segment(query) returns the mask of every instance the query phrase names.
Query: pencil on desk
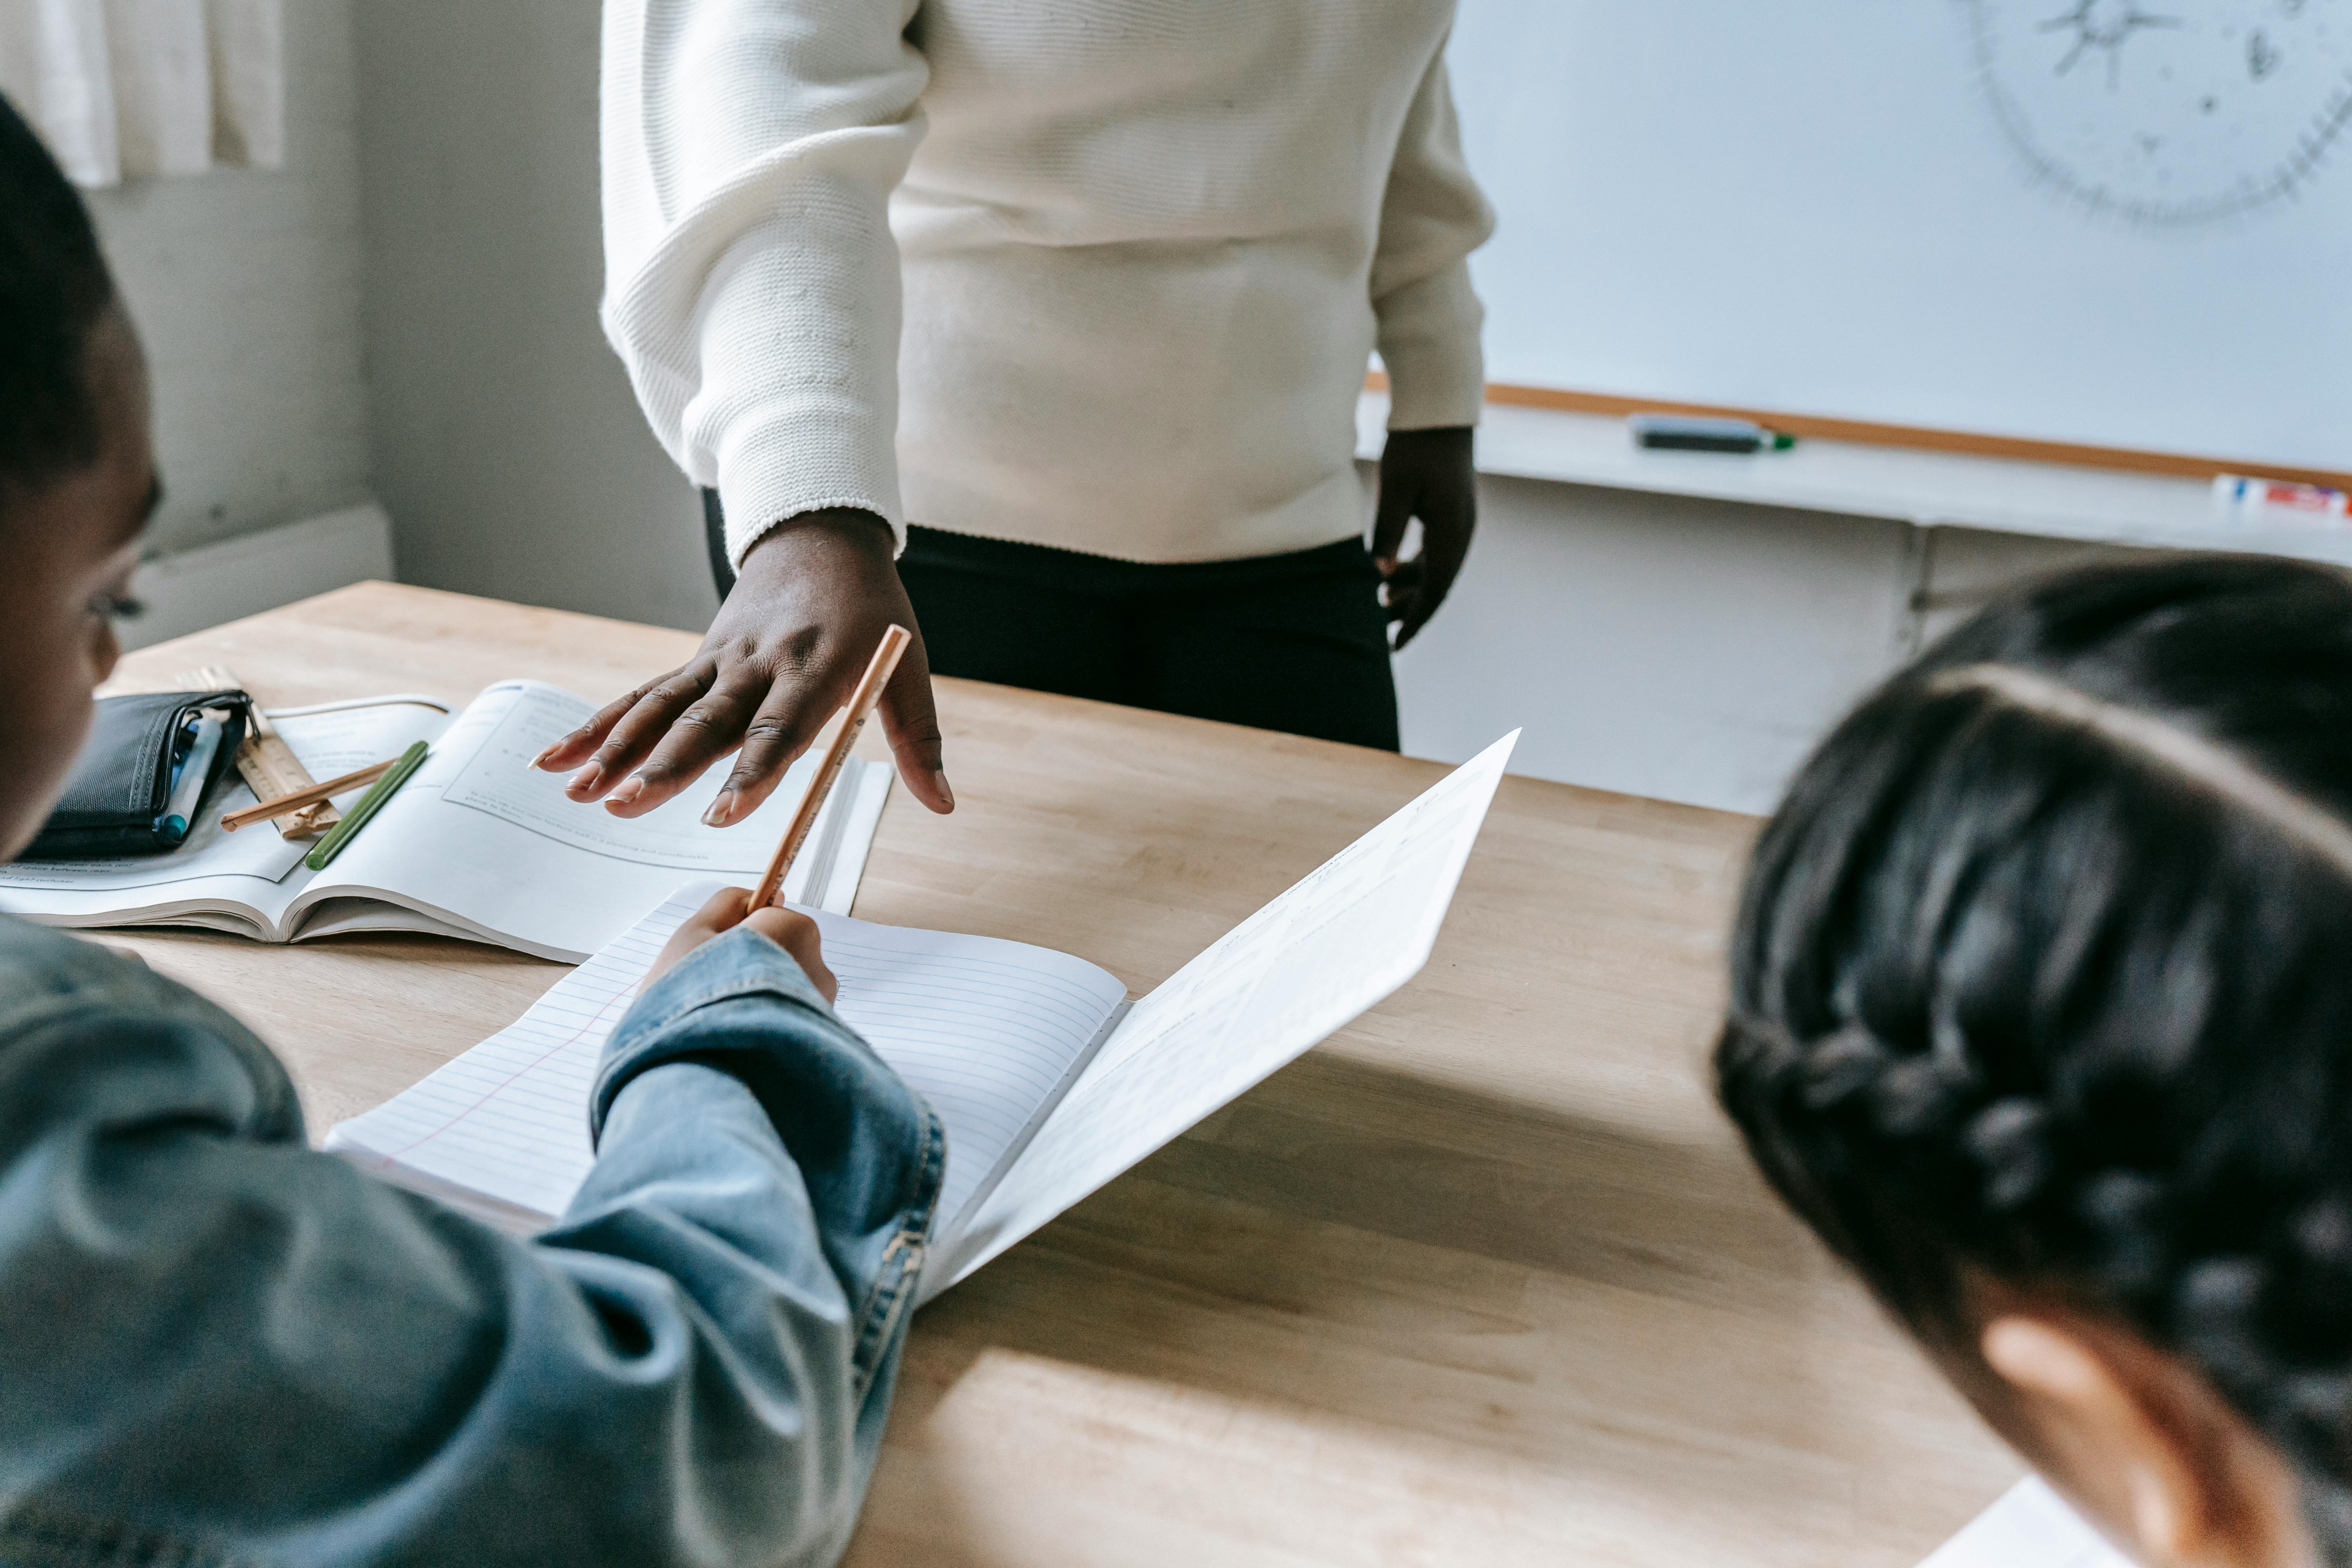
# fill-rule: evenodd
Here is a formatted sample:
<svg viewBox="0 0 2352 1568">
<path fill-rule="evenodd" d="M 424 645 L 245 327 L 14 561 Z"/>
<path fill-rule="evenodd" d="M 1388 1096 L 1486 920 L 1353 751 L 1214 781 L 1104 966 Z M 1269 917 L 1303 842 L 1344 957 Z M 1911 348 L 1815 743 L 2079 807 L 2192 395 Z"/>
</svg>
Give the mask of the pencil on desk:
<svg viewBox="0 0 2352 1568">
<path fill-rule="evenodd" d="M 344 774 L 223 816 L 221 826 L 225 831 L 233 832 L 255 822 L 268 820 L 327 800 L 332 795 L 375 782 L 399 763 L 394 757 Z"/>
<path fill-rule="evenodd" d="M 785 875 L 809 834 L 854 745 L 912 637 L 905 627 L 889 626 L 851 697 L 842 722 L 787 826 L 777 849 L 751 897 L 749 907 L 754 910 L 779 901 Z"/>
</svg>

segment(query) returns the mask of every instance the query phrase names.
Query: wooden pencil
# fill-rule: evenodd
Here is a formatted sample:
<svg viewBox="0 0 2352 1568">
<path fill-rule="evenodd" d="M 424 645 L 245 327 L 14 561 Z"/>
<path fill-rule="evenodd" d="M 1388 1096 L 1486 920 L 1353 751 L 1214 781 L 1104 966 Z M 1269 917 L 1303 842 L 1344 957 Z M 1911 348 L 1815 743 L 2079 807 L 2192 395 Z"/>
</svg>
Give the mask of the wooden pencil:
<svg viewBox="0 0 2352 1568">
<path fill-rule="evenodd" d="M 809 834 L 852 749 L 912 637 L 905 627 L 889 626 L 849 700 L 842 723 L 823 756 L 815 774 L 795 811 L 749 904 L 755 910 L 779 901 L 783 879 Z"/>
<path fill-rule="evenodd" d="M 400 761 L 394 757 L 324 782 L 223 816 L 222 829 L 231 832 L 256 822 L 266 820 L 322 802 L 333 795 L 375 782 Z"/>
</svg>

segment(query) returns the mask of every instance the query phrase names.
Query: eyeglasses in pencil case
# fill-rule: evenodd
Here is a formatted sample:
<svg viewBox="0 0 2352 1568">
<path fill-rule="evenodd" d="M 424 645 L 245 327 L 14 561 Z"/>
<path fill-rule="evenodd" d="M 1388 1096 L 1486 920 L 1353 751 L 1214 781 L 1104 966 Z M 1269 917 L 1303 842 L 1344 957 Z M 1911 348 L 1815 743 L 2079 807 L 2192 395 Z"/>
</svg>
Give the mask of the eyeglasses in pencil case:
<svg viewBox="0 0 2352 1568">
<path fill-rule="evenodd" d="M 240 689 L 133 695 L 100 699 L 90 734 L 51 816 L 20 858 L 29 860 L 109 858 L 166 853 L 178 847 L 200 816 L 203 799 L 232 764 L 246 731 L 251 698 Z M 218 717 L 217 741 L 203 757 L 196 743 L 207 711 Z M 192 766 L 201 769 L 202 778 L 174 778 Z"/>
</svg>

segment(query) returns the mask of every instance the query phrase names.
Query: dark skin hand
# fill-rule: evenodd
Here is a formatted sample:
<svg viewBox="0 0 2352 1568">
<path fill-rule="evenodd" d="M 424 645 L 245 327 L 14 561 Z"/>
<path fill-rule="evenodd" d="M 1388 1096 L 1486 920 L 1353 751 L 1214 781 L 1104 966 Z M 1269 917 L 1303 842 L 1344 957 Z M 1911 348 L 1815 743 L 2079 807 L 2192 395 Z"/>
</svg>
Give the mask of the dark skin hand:
<svg viewBox="0 0 2352 1568">
<path fill-rule="evenodd" d="M 614 700 L 535 760 L 542 770 L 576 770 L 565 789 L 575 802 L 605 798 L 608 811 L 624 817 L 641 816 L 674 796 L 719 758 L 738 751 L 735 766 L 703 820 L 719 827 L 741 820 L 762 803 L 833 713 L 845 702 L 888 626 L 900 624 L 915 634 L 877 707 L 901 776 L 912 793 L 935 813 L 952 810 L 922 637 L 895 565 L 891 530 L 879 518 L 860 510 L 835 510 L 795 516 L 772 530 L 746 554 L 736 584 L 692 660 Z"/>
<path fill-rule="evenodd" d="M 1433 616 L 1452 587 L 1468 552 L 1475 524 L 1475 500 L 1471 426 L 1391 431 L 1380 463 L 1380 486 L 1371 551 L 1385 583 L 1383 596 L 1388 616 L 1395 628 L 1392 646 L 1402 650 Z M 1422 549 L 1413 558 L 1399 560 L 1410 518 L 1423 521 Z"/>
<path fill-rule="evenodd" d="M 882 520 L 861 510 L 835 510 L 795 516 L 770 531 L 744 558 L 738 581 L 692 660 L 612 702 L 535 761 L 541 769 L 574 772 L 566 792 L 576 802 L 604 799 L 614 815 L 631 818 L 656 808 L 732 751 L 738 761 L 704 820 L 725 827 L 756 810 L 849 693 L 887 625 L 904 625 L 916 634 L 880 703 L 879 713 L 903 778 L 914 795 L 936 813 L 952 810 L 921 634 L 894 564 L 892 534 Z M 1470 428 L 1392 431 L 1384 447 L 1372 547 L 1397 648 L 1405 647 L 1439 607 L 1461 569 L 1475 523 Z M 1410 519 L 1423 522 L 1422 549 L 1412 559 L 1399 559 Z"/>
</svg>

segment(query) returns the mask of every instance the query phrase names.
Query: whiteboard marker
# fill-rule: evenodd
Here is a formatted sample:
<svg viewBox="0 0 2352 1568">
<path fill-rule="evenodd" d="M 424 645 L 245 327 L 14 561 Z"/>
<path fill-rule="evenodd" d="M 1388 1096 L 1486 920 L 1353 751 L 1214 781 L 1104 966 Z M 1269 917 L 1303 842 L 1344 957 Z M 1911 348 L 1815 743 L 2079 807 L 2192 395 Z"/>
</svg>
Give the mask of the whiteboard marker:
<svg viewBox="0 0 2352 1568">
<path fill-rule="evenodd" d="M 2213 493 L 2217 508 L 2228 516 L 2247 520 L 2263 514 L 2285 514 L 2281 521 L 2318 521 L 2345 519 L 2352 499 L 2343 490 L 2315 485 L 2222 474 L 2213 479 Z"/>
<path fill-rule="evenodd" d="M 1637 413 L 1628 418 L 1635 444 L 1643 448 L 1743 454 L 1786 450 L 1794 446 L 1796 437 L 1744 419 Z"/>
<path fill-rule="evenodd" d="M 225 723 L 220 714 L 212 709 L 202 711 L 194 740 L 171 788 L 165 814 L 156 823 L 157 831 L 167 842 L 177 843 L 185 838 L 211 773 L 213 763 L 224 736 Z"/>
</svg>

